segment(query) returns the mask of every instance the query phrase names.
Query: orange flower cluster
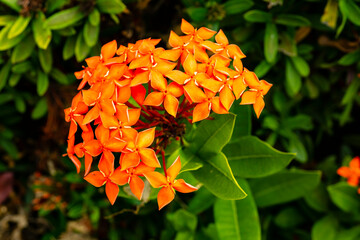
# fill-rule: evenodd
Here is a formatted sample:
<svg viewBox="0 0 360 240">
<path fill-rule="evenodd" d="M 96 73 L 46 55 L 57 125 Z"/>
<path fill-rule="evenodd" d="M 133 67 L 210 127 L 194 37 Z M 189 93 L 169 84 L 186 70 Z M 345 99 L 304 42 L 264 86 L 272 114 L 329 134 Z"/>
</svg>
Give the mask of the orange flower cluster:
<svg viewBox="0 0 360 240">
<path fill-rule="evenodd" d="M 169 43 L 172 49 L 155 48 L 160 39 L 145 39 L 118 48 L 115 40 L 104 45 L 101 49 L 101 55 L 86 59 L 87 66 L 81 71 L 75 73 L 76 78 L 81 80 L 79 87 L 80 92 L 74 97 L 71 107 L 65 109 L 65 120 L 70 122 L 67 154 L 79 172 L 82 165 L 78 158 L 84 157 L 85 179 L 96 187 L 105 186 L 106 194 L 113 205 L 119 192 L 119 185 L 129 184 L 132 192 L 140 200 L 144 188 L 143 175 L 154 188 L 162 187 L 157 198 L 160 209 L 174 199 L 174 191 L 185 192 L 195 191 L 197 189 L 181 180 L 174 179 L 180 170 L 180 158 L 176 159 L 172 166 L 167 170 L 165 164 L 164 151 L 171 138 L 180 139 L 183 132 L 179 119 L 185 119 L 193 123 L 207 118 L 211 110 L 219 114 L 227 114 L 235 99 L 241 98 L 241 104 L 252 104 L 258 118 L 265 104 L 263 98 L 272 85 L 263 80 L 259 81 L 255 73 L 244 68 L 241 60 L 245 56 L 237 45 L 230 44 L 222 30 L 217 33 L 204 27 L 196 29 L 186 21 L 182 19 L 181 30 L 185 35 L 179 37 L 174 31 L 170 33 Z M 163 157 L 164 176 L 154 170 L 162 166 L 156 156 L 160 152 Z M 94 158 L 99 156 L 98 171 L 90 172 Z M 82 142 L 75 144 L 75 135 L 80 126 Z M 113 153 L 120 153 L 119 168 L 114 168 L 115 157 Z M 150 147 L 157 136 L 156 147 Z M 208 41 L 215 35 L 215 42 Z M 84 86 L 90 86 L 87 90 Z"/>
<path fill-rule="evenodd" d="M 357 156 L 350 161 L 349 167 L 343 166 L 341 167 L 337 170 L 337 174 L 345 178 L 347 178 L 347 182 L 352 186 L 359 187 L 358 190 L 359 195 L 360 193 L 360 188 L 359 184 L 360 176 L 360 157 L 358 156 Z"/>
</svg>

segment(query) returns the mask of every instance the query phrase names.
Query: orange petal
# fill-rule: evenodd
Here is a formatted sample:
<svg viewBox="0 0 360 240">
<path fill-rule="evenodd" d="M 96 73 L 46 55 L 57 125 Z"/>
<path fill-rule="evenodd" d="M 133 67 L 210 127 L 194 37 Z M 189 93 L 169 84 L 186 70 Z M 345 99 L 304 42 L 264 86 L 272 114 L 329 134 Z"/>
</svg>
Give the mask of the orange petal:
<svg viewBox="0 0 360 240">
<path fill-rule="evenodd" d="M 107 194 L 108 199 L 112 205 L 113 205 L 116 200 L 117 197 L 119 192 L 119 188 L 117 184 L 110 182 L 112 181 L 107 181 L 105 188 L 106 196 Z"/>
<path fill-rule="evenodd" d="M 150 167 L 157 168 L 161 167 L 161 166 L 156 155 L 154 150 L 149 148 L 144 148 L 140 150 L 139 149 L 140 158 L 142 162 L 146 165 Z"/>
<path fill-rule="evenodd" d="M 98 167 L 100 171 L 101 172 L 107 177 L 111 175 L 111 174 L 114 170 L 114 155 L 109 151 L 104 151 L 104 152 L 101 157 L 98 164 Z"/>
<path fill-rule="evenodd" d="M 101 90 L 101 94 L 100 99 L 104 99 L 106 100 L 110 99 L 113 95 L 115 91 L 115 86 L 116 86 L 114 82 L 115 81 L 109 81 L 107 82 L 102 84 Z"/>
<path fill-rule="evenodd" d="M 99 155 L 102 151 L 102 146 L 98 140 L 94 140 L 87 142 L 84 146 L 84 147 L 88 153 L 92 156 L 94 156 L 94 157 Z"/>
<path fill-rule="evenodd" d="M 244 81 L 243 77 L 239 76 L 241 77 L 239 77 L 235 79 L 234 78 L 233 85 L 233 91 L 236 98 L 237 99 L 239 99 L 246 89 L 247 86 Z"/>
<path fill-rule="evenodd" d="M 161 91 L 165 91 L 167 87 L 167 82 L 166 80 L 161 73 L 152 70 L 150 73 L 151 87 L 157 90 Z"/>
<path fill-rule="evenodd" d="M 206 40 L 211 38 L 216 32 L 216 31 L 211 30 L 205 27 L 201 27 L 201 28 L 197 30 L 197 36 L 203 40 Z"/>
<path fill-rule="evenodd" d="M 163 175 L 158 172 L 152 171 L 154 172 L 146 172 L 142 174 L 146 177 L 146 178 L 153 188 L 159 188 L 166 185 L 168 183 L 164 175 Z"/>
<path fill-rule="evenodd" d="M 131 191 L 139 200 L 141 200 L 145 184 L 144 183 L 138 176 L 134 175 L 133 175 L 129 183 Z"/>
<path fill-rule="evenodd" d="M 169 41 L 169 45 L 174 48 L 177 47 L 183 46 L 184 42 L 182 40 L 175 32 L 171 31 L 170 34 Z"/>
<path fill-rule="evenodd" d="M 160 92 L 152 92 L 149 94 L 148 95 L 143 103 L 143 105 L 156 106 L 160 106 L 163 102 L 165 96 L 164 93 Z"/>
<path fill-rule="evenodd" d="M 139 148 L 144 148 L 148 147 L 153 143 L 155 135 L 155 127 L 149 129 L 147 129 L 143 131 L 139 132 L 137 137 L 136 144 Z"/>
<path fill-rule="evenodd" d="M 211 108 L 215 113 L 220 114 L 227 114 L 228 112 L 221 103 L 219 97 L 214 97 L 211 101 Z"/>
<path fill-rule="evenodd" d="M 194 55 L 196 60 L 203 63 L 207 63 L 209 61 L 209 57 L 205 50 L 199 46 L 197 45 L 196 44 L 194 51 Z"/>
<path fill-rule="evenodd" d="M 169 94 L 168 93 L 165 97 L 164 102 L 164 106 L 166 111 L 171 115 L 175 117 L 176 117 L 177 112 L 178 110 L 179 102 L 177 98 Z"/>
<path fill-rule="evenodd" d="M 104 99 L 106 100 L 101 100 L 100 104 L 101 106 L 102 111 L 110 115 L 113 115 L 116 111 L 115 105 L 113 101 L 114 100 L 108 99 Z"/>
<path fill-rule="evenodd" d="M 255 113 L 256 113 L 258 119 L 265 105 L 265 103 L 262 96 L 261 95 L 257 97 L 256 100 L 255 104 L 253 105 Z"/>
<path fill-rule="evenodd" d="M 188 22 L 186 20 L 182 19 L 181 27 L 181 31 L 185 34 L 191 34 L 195 32 L 195 30 L 193 26 Z"/>
<path fill-rule="evenodd" d="M 74 114 L 84 114 L 88 112 L 88 106 L 83 102 L 79 102 L 77 105 L 76 110 L 75 108 Z"/>
<path fill-rule="evenodd" d="M 349 185 L 354 186 L 358 186 L 359 182 L 359 177 L 355 175 L 354 176 L 350 176 L 347 181 Z"/>
<path fill-rule="evenodd" d="M 119 123 L 116 117 L 112 115 L 110 115 L 104 112 L 100 111 L 100 116 L 102 124 L 105 128 L 115 128 L 117 127 Z"/>
<path fill-rule="evenodd" d="M 116 107 L 116 112 L 115 114 L 119 121 L 124 122 L 128 122 L 129 120 L 129 110 L 127 106 L 122 104 L 116 104 L 115 109 Z"/>
<path fill-rule="evenodd" d="M 197 63 L 194 56 L 192 54 L 188 54 L 183 64 L 183 65 L 185 72 L 191 76 L 195 76 L 194 75 L 197 70 Z"/>
<path fill-rule="evenodd" d="M 192 102 L 196 103 L 203 102 L 206 98 L 206 96 L 204 92 L 198 87 L 194 84 L 193 83 L 189 83 L 184 86 L 184 90 L 185 92 Z"/>
<path fill-rule="evenodd" d="M 143 176 L 143 173 L 152 172 L 155 170 L 155 167 L 150 167 L 146 165 L 142 162 L 134 169 L 134 174 L 141 176 Z"/>
<path fill-rule="evenodd" d="M 229 43 L 227 38 L 223 31 L 220 29 L 218 33 L 216 34 L 215 39 L 218 44 L 224 45 L 228 45 Z"/>
<path fill-rule="evenodd" d="M 178 156 L 171 166 L 167 169 L 167 176 L 169 176 L 171 181 L 172 183 L 176 177 L 179 173 L 181 168 L 181 165 L 180 156 Z"/>
<path fill-rule="evenodd" d="M 337 171 L 337 174 L 343 177 L 347 178 L 351 176 L 352 174 L 352 170 L 351 172 L 350 168 L 346 167 L 342 166 L 344 167 L 340 167 Z"/>
<path fill-rule="evenodd" d="M 92 68 L 96 68 L 97 65 L 100 61 L 100 57 L 98 56 L 95 56 L 85 59 L 86 63 L 87 63 L 88 67 Z"/>
<path fill-rule="evenodd" d="M 74 151 L 77 157 L 82 158 L 84 155 L 83 143 L 80 143 L 74 146 Z"/>
<path fill-rule="evenodd" d="M 223 84 L 222 82 L 215 80 L 211 78 L 208 78 L 205 73 L 200 73 L 195 76 L 196 80 L 197 83 L 204 88 L 209 90 L 213 92 L 218 92 L 220 88 Z"/>
<path fill-rule="evenodd" d="M 100 93 L 96 91 L 90 90 L 82 90 L 83 99 L 85 104 L 89 106 L 93 105 L 100 96 Z"/>
<path fill-rule="evenodd" d="M 117 50 L 117 44 L 116 40 L 113 40 L 113 41 L 106 43 L 101 49 L 101 54 L 102 58 L 106 60 L 107 59 L 112 58 L 115 54 Z"/>
<path fill-rule="evenodd" d="M 226 84 L 222 90 L 221 90 L 219 95 L 220 99 L 220 100 L 222 104 L 225 108 L 228 112 L 229 110 L 235 99 L 235 98 L 232 92 L 228 86 Z"/>
<path fill-rule="evenodd" d="M 90 172 L 93 159 L 93 158 L 90 154 L 86 153 L 85 154 L 85 164 L 84 162 L 85 167 L 85 171 L 84 176 L 88 175 L 89 171 Z"/>
<path fill-rule="evenodd" d="M 179 58 L 181 54 L 181 50 L 179 47 L 178 49 L 174 49 L 168 50 L 163 51 L 159 56 L 160 58 L 172 61 L 177 61 Z"/>
<path fill-rule="evenodd" d="M 349 166 L 351 167 L 349 168 L 356 169 L 360 168 L 360 157 L 357 157 L 353 158 L 350 162 Z"/>
<path fill-rule="evenodd" d="M 126 146 L 126 142 L 124 140 L 114 137 L 110 138 L 105 144 L 106 149 L 107 149 L 113 152 L 121 152 Z"/>
<path fill-rule="evenodd" d="M 210 112 L 210 104 L 207 102 L 203 102 L 196 105 L 193 111 L 193 123 L 207 118 L 209 116 Z"/>
<path fill-rule="evenodd" d="M 95 135 L 98 140 L 99 140 L 102 145 L 109 139 L 109 135 L 110 133 L 109 129 L 108 129 L 101 125 L 98 125 L 95 130 Z"/>
<path fill-rule="evenodd" d="M 201 43 L 201 47 L 202 46 L 209 50 L 210 51 L 214 52 L 214 53 L 218 51 L 220 50 L 218 49 L 222 49 L 222 46 L 220 46 L 217 44 L 211 41 L 205 41 Z"/>
<path fill-rule="evenodd" d="M 266 95 L 269 90 L 272 86 L 273 85 L 264 80 L 261 80 L 260 83 L 260 87 L 261 93 L 263 96 Z"/>
<path fill-rule="evenodd" d="M 90 173 L 84 178 L 84 179 L 94 186 L 97 187 L 98 187 L 102 186 L 105 182 L 106 180 L 103 174 L 99 171 L 94 171 Z"/>
<path fill-rule="evenodd" d="M 142 85 L 137 85 L 139 86 L 131 87 L 131 95 L 138 104 L 143 104 L 145 98 L 146 92 L 146 90 L 144 86 Z"/>
<path fill-rule="evenodd" d="M 150 55 L 146 55 L 135 59 L 130 63 L 129 68 L 130 69 L 142 68 L 146 68 L 151 65 Z"/>
<path fill-rule="evenodd" d="M 243 105 L 250 104 L 254 104 L 256 102 L 256 98 L 258 93 L 259 92 L 250 90 L 245 92 L 242 95 L 241 103 L 239 104 Z"/>
<path fill-rule="evenodd" d="M 85 125 L 91 122 L 99 117 L 100 113 L 99 107 L 96 104 L 85 116 L 83 120 L 82 124 Z"/>
<path fill-rule="evenodd" d="M 173 70 L 175 67 L 177 63 L 172 63 L 168 61 L 159 59 L 154 58 L 156 59 L 156 66 L 152 68 L 164 75 Z"/>
<path fill-rule="evenodd" d="M 226 51 L 227 50 L 229 56 L 234 59 L 235 58 L 237 58 L 241 59 L 246 57 L 246 56 L 237 45 L 233 44 L 231 44 L 226 47 Z"/>
<path fill-rule="evenodd" d="M 73 119 L 71 119 L 69 131 L 68 138 L 69 139 L 74 136 L 77 130 L 77 124 L 75 120 Z"/>
<path fill-rule="evenodd" d="M 136 124 L 140 116 L 141 110 L 142 109 L 129 109 L 128 111 L 129 117 L 129 121 L 126 122 L 127 127 L 128 126 L 132 126 Z"/>
<path fill-rule="evenodd" d="M 240 58 L 235 58 L 233 62 L 233 66 L 236 71 L 240 73 L 242 73 L 244 70 L 243 64 Z"/>
<path fill-rule="evenodd" d="M 149 76 L 150 72 L 148 71 L 144 71 L 146 72 L 143 72 L 139 74 L 138 74 L 132 79 L 131 84 L 130 86 L 132 87 L 144 84 L 149 82 Z"/>
<path fill-rule="evenodd" d="M 255 73 L 247 70 L 243 72 L 244 79 L 247 85 L 251 88 L 258 88 L 260 86 L 260 82 L 258 78 Z"/>
<path fill-rule="evenodd" d="M 140 162 L 140 157 L 138 153 L 134 152 L 132 153 L 122 153 L 120 157 L 120 162 L 121 170 L 123 170 L 128 169 L 128 168 L 137 166 Z"/>
<path fill-rule="evenodd" d="M 186 80 L 190 79 L 190 76 L 183 72 L 178 70 L 174 70 L 170 72 L 165 75 L 167 77 L 172 80 L 178 84 L 183 85 L 185 81 Z"/>
<path fill-rule="evenodd" d="M 184 92 L 183 87 L 175 82 L 171 82 L 168 86 L 167 89 L 168 93 L 169 93 L 174 96 L 178 98 L 178 97 L 182 96 Z"/>
<path fill-rule="evenodd" d="M 157 198 L 159 209 L 160 210 L 165 206 L 171 202 L 174 199 L 175 195 L 175 194 L 171 187 L 163 187 L 159 192 Z"/>
<path fill-rule="evenodd" d="M 128 183 L 129 181 L 129 173 L 128 175 L 127 171 L 121 171 L 119 166 L 110 177 L 109 177 L 112 182 L 119 185 L 124 185 Z"/>
<path fill-rule="evenodd" d="M 187 183 L 182 179 L 177 179 L 179 180 L 175 180 L 175 182 L 173 184 L 173 188 L 177 191 L 183 193 L 188 193 L 198 190 L 197 188 Z"/>
<path fill-rule="evenodd" d="M 68 156 L 75 166 L 77 171 L 78 174 L 80 172 L 81 164 L 81 163 L 78 159 L 74 154 L 68 154 Z"/>
<path fill-rule="evenodd" d="M 116 98 L 116 102 L 119 103 L 124 103 L 128 101 L 130 99 L 131 95 L 131 90 L 130 86 L 125 86 L 123 87 L 117 87 L 116 90 L 117 97 Z"/>
</svg>

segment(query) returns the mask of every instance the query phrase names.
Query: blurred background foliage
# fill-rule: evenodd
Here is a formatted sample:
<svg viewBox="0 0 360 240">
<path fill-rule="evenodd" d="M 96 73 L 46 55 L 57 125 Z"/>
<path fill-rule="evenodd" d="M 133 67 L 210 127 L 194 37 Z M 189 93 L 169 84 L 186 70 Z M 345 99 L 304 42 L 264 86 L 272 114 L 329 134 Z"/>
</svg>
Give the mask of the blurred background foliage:
<svg viewBox="0 0 360 240">
<path fill-rule="evenodd" d="M 2 239 L 232 239 L 236 236 L 242 239 L 330 239 L 354 240 L 360 238 L 360 198 L 355 188 L 349 186 L 335 173 L 338 167 L 348 164 L 352 157 L 359 154 L 360 142 L 360 89 L 360 1 L 356 0 L 178 0 L 174 1 L 122 0 L 0 0 L 0 235 Z M 150 196 L 141 203 L 124 192 L 112 208 L 101 191 L 84 182 L 75 172 L 71 162 L 61 156 L 65 152 L 65 143 L 68 126 L 63 119 L 63 109 L 69 106 L 77 86 L 73 72 L 80 70 L 85 58 L 99 54 L 100 46 L 114 39 L 121 45 L 147 37 L 162 38 L 161 46 L 166 47 L 167 36 L 172 28 L 178 33 L 182 17 L 198 27 L 205 26 L 215 30 L 223 29 L 231 43 L 238 44 L 245 54 L 244 65 L 274 86 L 266 97 L 266 107 L 260 119 L 249 120 L 254 114 L 246 107 L 233 106 L 233 110 L 238 116 L 238 124 L 246 124 L 246 130 L 279 150 L 297 153 L 288 170 L 247 180 L 237 179 L 249 196 L 242 201 L 216 199 L 205 187 L 190 196 L 183 196 L 159 213 Z M 248 135 L 235 127 L 234 133 Z"/>
</svg>

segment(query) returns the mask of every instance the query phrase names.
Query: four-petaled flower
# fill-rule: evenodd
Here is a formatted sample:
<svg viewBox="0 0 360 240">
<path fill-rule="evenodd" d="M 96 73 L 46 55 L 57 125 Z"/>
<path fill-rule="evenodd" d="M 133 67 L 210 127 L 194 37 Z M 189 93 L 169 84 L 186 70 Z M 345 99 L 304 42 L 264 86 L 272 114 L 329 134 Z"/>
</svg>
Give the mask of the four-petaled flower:
<svg viewBox="0 0 360 240">
<path fill-rule="evenodd" d="M 337 173 L 341 176 L 345 178 L 347 178 L 347 182 L 352 186 L 359 186 L 359 182 L 360 178 L 360 157 L 358 156 L 357 156 L 350 161 L 349 167 L 345 166 L 340 167 L 337 171 Z M 358 192 L 360 195 L 360 187 L 359 187 Z"/>
</svg>

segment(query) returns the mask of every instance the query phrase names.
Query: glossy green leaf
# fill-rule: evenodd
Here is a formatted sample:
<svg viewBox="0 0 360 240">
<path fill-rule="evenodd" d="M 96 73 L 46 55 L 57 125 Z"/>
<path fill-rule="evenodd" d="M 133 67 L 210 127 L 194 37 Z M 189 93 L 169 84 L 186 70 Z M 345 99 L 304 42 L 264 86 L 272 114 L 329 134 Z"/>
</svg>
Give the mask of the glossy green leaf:
<svg viewBox="0 0 360 240">
<path fill-rule="evenodd" d="M 26 30 L 17 36 L 11 39 L 10 39 L 7 37 L 10 30 L 12 26 L 12 24 L 9 24 L 7 25 L 1 29 L 0 34 L 0 51 L 3 51 L 11 48 L 17 45 L 26 35 Z"/>
<path fill-rule="evenodd" d="M 357 95 L 360 87 L 360 78 L 354 78 L 353 80 L 346 90 L 345 94 L 342 99 L 341 104 L 343 105 L 350 104 Z"/>
<path fill-rule="evenodd" d="M 280 14 L 274 18 L 275 22 L 275 23 L 284 25 L 297 27 L 302 26 L 310 26 L 311 24 L 311 22 L 307 19 L 304 17 L 298 15 L 288 14 Z"/>
<path fill-rule="evenodd" d="M 27 61 L 23 62 L 13 65 L 11 71 L 14 73 L 20 74 L 25 73 L 31 70 L 33 67 L 30 61 Z"/>
<path fill-rule="evenodd" d="M 21 8 L 22 7 L 18 4 L 18 0 L 0 0 L 0 2 L 6 5 L 17 12 L 20 12 Z"/>
<path fill-rule="evenodd" d="M 236 116 L 233 114 L 225 114 L 221 115 L 211 115 L 215 118 L 211 120 L 203 120 L 196 129 L 196 133 L 192 142 L 191 141 L 190 149 L 195 153 L 201 156 L 206 156 L 210 153 L 217 153 L 221 151 L 224 146 L 228 143 L 231 137 L 234 126 Z"/>
<path fill-rule="evenodd" d="M 114 14 L 118 14 L 124 11 L 126 8 L 125 4 L 120 0 L 97 0 L 96 3 L 98 8 L 100 12 L 105 13 Z"/>
<path fill-rule="evenodd" d="M 267 23 L 266 26 L 265 30 L 264 43 L 264 54 L 267 61 L 267 62 L 272 63 L 274 63 L 276 59 L 276 57 L 278 50 L 278 34 L 277 29 L 275 24 L 271 23 Z"/>
<path fill-rule="evenodd" d="M 224 10 L 225 10 L 227 15 L 238 14 L 246 11 L 251 8 L 254 4 L 252 0 L 244 0 L 240 1 L 236 0 L 228 0 L 230 1 L 226 1 L 223 6 L 224 6 Z"/>
<path fill-rule="evenodd" d="M 42 49 L 47 49 L 48 46 L 51 41 L 52 37 L 52 33 L 50 29 L 44 23 L 46 19 L 44 13 L 40 12 L 38 12 L 32 23 L 33 36 L 38 47 Z"/>
<path fill-rule="evenodd" d="M 0 18 L 0 26 L 4 26 L 9 24 L 9 23 L 13 22 L 17 19 L 16 16 L 12 15 L 1 15 Z"/>
<path fill-rule="evenodd" d="M 338 227 L 338 221 L 335 216 L 329 215 L 328 215 L 319 220 L 314 224 L 312 228 L 311 235 L 312 240 L 325 240 L 323 239 L 330 240 L 337 240 L 336 236 Z"/>
<path fill-rule="evenodd" d="M 66 60 L 67 60 L 74 56 L 75 52 L 76 37 L 74 36 L 73 36 L 66 38 L 66 39 L 63 50 L 63 59 Z"/>
<path fill-rule="evenodd" d="M 47 75 L 44 73 L 40 71 L 38 71 L 37 86 L 37 92 L 39 96 L 43 96 L 46 92 L 48 88 L 49 84 L 49 80 Z"/>
<path fill-rule="evenodd" d="M 31 21 L 31 17 L 27 17 L 19 16 L 16 21 L 15 21 L 10 29 L 8 35 L 6 36 L 10 39 L 12 39 L 17 36 L 24 32 L 24 31 L 30 22 Z"/>
<path fill-rule="evenodd" d="M 46 98 L 41 98 L 36 104 L 31 114 L 32 119 L 39 119 L 43 117 L 47 112 L 48 108 Z"/>
<path fill-rule="evenodd" d="M 50 76 L 54 79 L 59 83 L 63 85 L 66 85 L 70 83 L 70 81 L 68 77 L 62 72 L 58 69 L 57 68 L 53 68 L 50 73 Z"/>
<path fill-rule="evenodd" d="M 30 57 L 35 47 L 35 43 L 33 39 L 32 35 L 27 35 L 25 39 L 18 44 L 14 49 L 11 56 L 11 62 L 14 64 L 25 60 Z"/>
<path fill-rule="evenodd" d="M 200 182 L 211 192 L 216 196 L 223 199 L 227 199 L 232 200 L 237 199 L 241 199 L 246 197 L 246 193 L 242 189 L 237 182 L 234 177 L 226 157 L 223 153 L 218 153 L 215 155 L 206 157 L 201 159 L 203 166 L 199 169 L 190 173 Z"/>
<path fill-rule="evenodd" d="M 214 206 L 214 211 L 215 223 L 220 239 L 225 240 L 241 239 L 242 240 L 261 240 L 261 233 L 260 222 L 258 214 L 256 205 L 253 198 L 249 187 L 246 181 L 242 179 L 237 179 L 248 195 L 245 199 L 239 200 L 229 200 L 217 199 Z"/>
<path fill-rule="evenodd" d="M 252 106 L 246 105 L 233 104 L 230 111 L 235 114 L 236 114 L 235 123 L 231 139 L 231 141 L 235 141 L 243 136 L 249 136 L 251 133 L 251 128 L 252 124 L 251 122 L 252 110 L 253 112 Z"/>
<path fill-rule="evenodd" d="M 77 61 L 80 62 L 84 60 L 89 54 L 91 49 L 90 48 L 86 43 L 83 36 L 83 32 L 80 32 L 77 37 L 75 45 L 75 56 Z"/>
<path fill-rule="evenodd" d="M 168 167 L 173 163 L 178 156 L 180 156 L 181 165 L 181 169 L 180 173 L 188 171 L 193 171 L 198 169 L 202 167 L 203 165 L 198 157 L 186 148 L 184 149 L 178 148 L 180 149 L 175 150 L 167 159 L 167 163 Z"/>
<path fill-rule="evenodd" d="M 46 26 L 47 26 L 51 29 L 55 30 L 64 28 L 74 24 L 75 23 L 82 19 L 85 15 L 83 11 L 81 10 L 79 6 L 76 6 L 56 13 L 49 17 L 45 22 Z"/>
<path fill-rule="evenodd" d="M 308 156 L 307 152 L 303 143 L 300 139 L 298 135 L 292 133 L 288 136 L 289 138 L 289 145 L 287 150 L 291 152 L 296 153 L 295 159 L 303 163 L 307 161 L 308 160 Z"/>
<path fill-rule="evenodd" d="M 340 229 L 336 235 L 337 239 L 346 240 L 358 240 L 360 237 L 360 226 L 356 226 L 349 229 Z"/>
<path fill-rule="evenodd" d="M 95 7 L 94 10 L 89 14 L 88 19 L 91 25 L 96 26 L 98 26 L 100 23 L 100 14 L 99 12 Z"/>
<path fill-rule="evenodd" d="M 293 65 L 297 71 L 302 77 L 306 77 L 309 76 L 310 72 L 310 68 L 308 64 L 302 57 L 298 56 L 293 56 L 295 57 L 290 58 L 292 62 Z"/>
<path fill-rule="evenodd" d="M 339 2 L 339 6 L 342 13 L 345 16 L 353 23 L 358 26 L 360 26 L 360 8 L 358 4 L 357 4 L 352 0 L 340 0 Z"/>
<path fill-rule="evenodd" d="M 224 147 L 223 152 L 227 157 L 232 170 L 235 176 L 246 178 L 255 178 L 267 176 L 275 173 L 283 169 L 288 165 L 295 155 L 291 153 L 286 153 L 278 151 L 256 137 L 252 136 L 247 136 L 239 139 L 238 141 L 230 143 Z"/>
<path fill-rule="evenodd" d="M 291 228 L 295 227 L 300 224 L 306 221 L 304 217 L 296 208 L 292 207 L 288 207 L 283 209 L 276 215 L 274 219 L 274 223 L 278 226 L 282 228 Z"/>
<path fill-rule="evenodd" d="M 12 73 L 8 81 L 9 86 L 12 87 L 16 86 L 20 80 L 21 78 L 21 74 Z"/>
<path fill-rule="evenodd" d="M 8 79 L 9 75 L 12 65 L 9 60 L 9 62 L 8 62 L 4 65 L 2 67 L 0 71 L 0 91 L 6 86 Z"/>
<path fill-rule="evenodd" d="M 286 170 L 288 171 L 285 171 L 261 178 L 253 179 L 249 182 L 254 198 L 256 202 L 259 207 L 266 207 L 279 204 L 288 202 L 300 198 L 304 196 L 313 189 L 320 183 L 321 173 L 320 171 Z"/>
<path fill-rule="evenodd" d="M 57 33 L 58 33 L 62 36 L 67 37 L 71 36 L 76 35 L 77 31 L 76 29 L 75 31 L 75 28 L 71 26 L 65 28 L 58 30 L 57 29 Z"/>
<path fill-rule="evenodd" d="M 325 184 L 321 183 L 323 184 L 321 184 L 313 190 L 308 193 L 304 198 L 304 199 L 309 206 L 313 209 L 319 212 L 324 212 L 328 211 L 330 203 L 330 199 L 328 193 L 326 189 Z"/>
<path fill-rule="evenodd" d="M 192 21 L 199 22 L 205 20 L 207 16 L 208 12 L 207 8 L 201 7 L 191 7 L 186 9 L 187 14 L 189 15 Z"/>
<path fill-rule="evenodd" d="M 359 49 L 345 55 L 338 60 L 338 62 L 340 65 L 347 66 L 351 65 L 360 61 L 360 51 Z"/>
<path fill-rule="evenodd" d="M 313 127 L 312 118 L 308 115 L 303 114 L 299 114 L 293 117 L 288 117 L 283 120 L 281 124 L 282 126 L 283 127 L 292 130 L 301 129 L 299 130 L 304 130 L 308 131 L 313 129 Z"/>
<path fill-rule="evenodd" d="M 286 59 L 285 77 L 285 87 L 287 94 L 291 97 L 292 97 L 297 94 L 300 90 L 302 85 L 301 77 L 300 75 L 289 59 Z"/>
<path fill-rule="evenodd" d="M 89 21 L 87 21 L 84 26 L 83 35 L 85 42 L 89 47 L 92 47 L 97 43 L 99 35 L 100 27 L 99 25 L 95 26 L 91 25 Z"/>
<path fill-rule="evenodd" d="M 272 16 L 270 13 L 259 10 L 250 10 L 244 14 L 244 19 L 249 22 L 262 22 L 266 23 L 271 22 Z"/>
<path fill-rule="evenodd" d="M 260 79 L 266 75 L 272 67 L 272 66 L 273 65 L 268 62 L 264 60 L 263 60 L 255 67 L 254 71 L 255 73 Z"/>
<path fill-rule="evenodd" d="M 14 100 L 15 104 L 15 108 L 16 108 L 18 112 L 23 113 L 26 111 L 26 104 L 23 98 L 18 95 L 16 96 L 15 96 Z"/>
<path fill-rule="evenodd" d="M 38 52 L 40 64 L 45 73 L 49 73 L 51 71 L 53 62 L 52 50 L 51 47 L 49 47 L 45 50 L 41 49 L 40 48 Z"/>
<path fill-rule="evenodd" d="M 192 213 L 183 209 L 180 209 L 175 212 L 171 214 L 168 215 L 167 218 L 173 225 L 176 231 L 195 231 L 197 224 L 197 217 Z"/>
<path fill-rule="evenodd" d="M 195 214 L 198 214 L 202 212 L 211 207 L 214 203 L 216 199 L 216 197 L 209 191 L 206 188 L 202 187 L 200 189 L 195 192 L 194 196 L 191 200 L 188 205 L 188 211 L 189 211 Z"/>
<path fill-rule="evenodd" d="M 357 191 L 356 187 L 350 186 L 348 183 L 344 182 L 340 182 L 338 183 L 327 187 L 331 199 L 334 204 L 342 210 L 346 212 L 353 213 L 359 213 L 360 211 L 360 197 L 358 193 L 357 195 Z"/>
</svg>

